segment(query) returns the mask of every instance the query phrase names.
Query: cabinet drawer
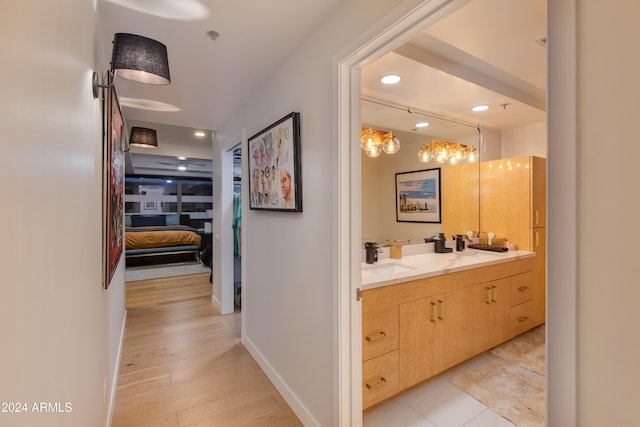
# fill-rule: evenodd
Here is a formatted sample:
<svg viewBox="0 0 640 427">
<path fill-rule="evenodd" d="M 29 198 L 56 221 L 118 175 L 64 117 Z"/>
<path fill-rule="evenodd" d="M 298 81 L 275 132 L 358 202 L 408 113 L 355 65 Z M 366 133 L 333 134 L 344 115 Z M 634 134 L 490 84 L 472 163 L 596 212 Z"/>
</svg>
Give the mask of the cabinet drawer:
<svg viewBox="0 0 640 427">
<path fill-rule="evenodd" d="M 362 350 L 363 362 L 372 358 L 397 349 L 398 347 L 398 305 L 370 312 L 363 314 L 362 327 Z"/>
<path fill-rule="evenodd" d="M 511 337 L 514 337 L 536 326 L 535 315 L 535 305 L 533 300 L 531 300 L 511 308 L 510 312 L 511 318 L 510 323 Z"/>
<path fill-rule="evenodd" d="M 363 399 L 363 408 L 366 409 L 398 393 L 398 352 L 397 350 L 369 360 L 364 362 L 362 367 L 363 381 L 362 391 Z"/>
<path fill-rule="evenodd" d="M 533 274 L 531 271 L 511 277 L 510 280 L 511 284 L 510 289 L 510 306 L 513 307 L 523 303 L 532 299 L 533 295 Z"/>
</svg>

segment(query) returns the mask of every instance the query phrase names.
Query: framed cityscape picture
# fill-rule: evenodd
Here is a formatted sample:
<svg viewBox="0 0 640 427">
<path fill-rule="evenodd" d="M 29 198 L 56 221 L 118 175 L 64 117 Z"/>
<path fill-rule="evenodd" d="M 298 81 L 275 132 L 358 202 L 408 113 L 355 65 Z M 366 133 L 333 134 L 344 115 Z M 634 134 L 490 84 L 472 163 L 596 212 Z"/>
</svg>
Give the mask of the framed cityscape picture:
<svg viewBox="0 0 640 427">
<path fill-rule="evenodd" d="M 441 223 L 441 193 L 440 168 L 424 170 L 396 173 L 396 218 L 397 222 L 410 222 Z"/>
</svg>

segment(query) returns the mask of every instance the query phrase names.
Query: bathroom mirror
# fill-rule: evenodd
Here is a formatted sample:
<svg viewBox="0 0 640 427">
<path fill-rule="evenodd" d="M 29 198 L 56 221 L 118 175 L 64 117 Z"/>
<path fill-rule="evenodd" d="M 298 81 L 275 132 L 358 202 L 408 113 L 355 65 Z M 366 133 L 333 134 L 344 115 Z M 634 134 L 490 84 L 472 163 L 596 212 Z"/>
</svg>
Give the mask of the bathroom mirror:
<svg viewBox="0 0 640 427">
<path fill-rule="evenodd" d="M 421 244 L 424 238 L 438 233 L 455 234 L 479 230 L 479 190 L 480 132 L 476 126 L 455 121 L 376 99 L 363 98 L 361 102 L 361 117 L 362 127 L 393 133 L 400 142 L 400 149 L 394 154 L 381 153 L 378 157 L 370 158 L 362 149 L 362 241 L 375 241 L 383 245 L 387 239 Z M 421 222 L 398 222 L 396 216 L 396 173 L 417 171 L 440 168 L 440 197 L 441 223 Z M 434 160 L 424 163 L 419 160 L 418 154 L 421 148 L 433 140 L 442 140 L 466 145 L 475 149 L 475 161 L 465 160 L 452 165 L 450 161 L 442 163 Z M 454 183 L 456 191 L 446 191 Z M 417 123 L 429 123 L 423 127 L 417 127 Z"/>
</svg>

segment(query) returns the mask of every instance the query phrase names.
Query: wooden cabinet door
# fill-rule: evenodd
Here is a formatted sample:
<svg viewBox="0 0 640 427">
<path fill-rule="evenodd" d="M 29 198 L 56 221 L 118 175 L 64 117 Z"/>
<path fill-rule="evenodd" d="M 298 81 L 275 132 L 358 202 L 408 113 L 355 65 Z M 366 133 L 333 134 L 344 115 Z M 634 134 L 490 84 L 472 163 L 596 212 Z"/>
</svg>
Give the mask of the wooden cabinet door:
<svg viewBox="0 0 640 427">
<path fill-rule="evenodd" d="M 531 230 L 532 236 L 532 249 L 536 254 L 534 265 L 533 291 L 534 309 L 534 323 L 537 325 L 545 322 L 546 308 L 546 228 L 535 228 Z"/>
<path fill-rule="evenodd" d="M 480 227 L 482 232 L 493 232 L 497 238 L 506 238 L 509 242 L 517 245 L 519 249 L 530 250 L 531 204 L 530 157 L 519 157 L 510 159 L 482 162 L 481 167 L 480 220 Z"/>
<path fill-rule="evenodd" d="M 443 370 L 460 362 L 463 358 L 460 335 L 462 330 L 463 302 L 463 290 L 446 293 L 406 303 L 400 305 L 399 324 L 400 335 L 399 350 L 399 364 L 400 388 L 404 389 L 426 379 Z"/>
<path fill-rule="evenodd" d="M 546 227 L 546 158 L 532 157 L 532 179 L 531 183 L 532 199 L 532 208 L 531 227 Z"/>
<path fill-rule="evenodd" d="M 510 317 L 509 313 L 510 305 L 510 287 L 509 277 L 473 286 L 464 290 L 464 322 L 465 344 L 464 349 L 466 357 L 471 357 L 487 350 L 508 339 Z"/>
<path fill-rule="evenodd" d="M 479 231 L 479 183 L 480 167 L 478 163 L 470 163 L 457 165 L 453 167 L 447 167 L 441 168 L 442 221 L 442 231 L 448 237 L 457 234 L 461 234 L 466 235 L 466 231 Z"/>
</svg>

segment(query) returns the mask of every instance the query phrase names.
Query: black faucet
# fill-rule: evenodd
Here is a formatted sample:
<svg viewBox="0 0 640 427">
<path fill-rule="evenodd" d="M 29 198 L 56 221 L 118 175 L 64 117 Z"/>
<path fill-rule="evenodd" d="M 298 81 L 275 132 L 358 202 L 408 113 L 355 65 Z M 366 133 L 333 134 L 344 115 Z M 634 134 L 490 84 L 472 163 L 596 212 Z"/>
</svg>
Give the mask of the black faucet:
<svg viewBox="0 0 640 427">
<path fill-rule="evenodd" d="M 435 242 L 439 239 L 435 238 L 439 235 L 437 234 L 438 233 L 434 234 L 430 237 L 425 237 L 424 239 L 424 243 L 430 243 Z"/>
<path fill-rule="evenodd" d="M 373 264 L 373 263 L 378 261 L 378 244 L 375 242 L 367 242 L 363 245 L 365 246 L 366 254 L 366 263 L 369 264 Z"/>
<path fill-rule="evenodd" d="M 454 250 L 451 248 L 446 248 L 445 243 L 446 245 L 446 239 L 444 233 L 439 233 L 439 239 L 435 241 L 435 253 L 446 253 L 451 252 Z"/>
</svg>

